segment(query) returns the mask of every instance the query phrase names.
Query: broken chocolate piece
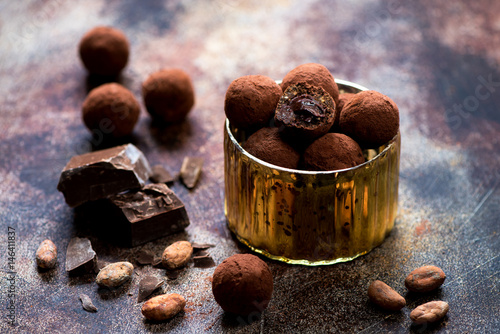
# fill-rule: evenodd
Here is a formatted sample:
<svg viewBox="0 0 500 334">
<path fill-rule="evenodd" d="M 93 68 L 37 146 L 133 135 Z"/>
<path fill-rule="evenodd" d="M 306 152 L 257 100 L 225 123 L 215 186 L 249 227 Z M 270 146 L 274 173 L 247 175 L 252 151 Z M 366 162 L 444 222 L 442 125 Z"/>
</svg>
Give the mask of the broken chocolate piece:
<svg viewBox="0 0 500 334">
<path fill-rule="evenodd" d="M 137 302 L 141 302 L 145 300 L 157 289 L 161 286 L 163 285 L 164 281 L 154 276 L 145 276 L 139 283 L 139 289 Z"/>
<path fill-rule="evenodd" d="M 166 270 L 165 275 L 169 278 L 167 279 L 173 280 L 177 279 L 180 275 L 182 271 L 182 269 L 178 270 Z"/>
<path fill-rule="evenodd" d="M 159 256 L 155 255 L 153 260 L 152 262 L 152 266 L 158 268 L 163 268 L 162 260 L 162 256 L 161 255 Z"/>
<path fill-rule="evenodd" d="M 121 239 L 121 243 L 127 246 L 136 246 L 164 236 L 179 232 L 189 225 L 189 219 L 183 203 L 180 200 L 168 186 L 162 183 L 146 185 L 140 190 L 120 194 L 110 197 L 109 201 L 114 208 L 114 211 L 119 219 L 114 219 L 116 226 L 116 236 Z"/>
<path fill-rule="evenodd" d="M 89 296 L 83 293 L 79 295 L 79 298 L 81 301 L 83 309 L 89 312 L 97 312 L 97 309 L 93 304 Z"/>
<path fill-rule="evenodd" d="M 66 271 L 70 274 L 74 275 L 87 273 L 94 272 L 97 263 L 97 259 L 95 251 L 92 248 L 90 240 L 86 238 L 81 238 L 75 237 L 70 240 L 67 250 L 66 255 Z"/>
<path fill-rule="evenodd" d="M 215 247 L 215 245 L 213 244 L 203 243 L 199 243 L 193 242 L 195 243 L 191 243 L 192 248 L 193 246 L 194 251 L 203 250 L 213 247 Z"/>
<path fill-rule="evenodd" d="M 162 165 L 156 165 L 152 167 L 152 175 L 150 176 L 150 180 L 155 183 L 172 183 L 174 182 L 174 178 L 170 173 L 170 172 L 165 169 Z"/>
<path fill-rule="evenodd" d="M 103 150 L 88 153 L 72 157 L 63 170 L 58 184 L 57 189 L 63 193 L 67 204 L 72 207 L 75 207 L 86 202 L 104 198 L 128 190 L 143 187 L 151 172 L 148 162 L 141 151 L 131 144 L 128 144 Z"/>
<path fill-rule="evenodd" d="M 195 267 L 204 268 L 208 268 L 213 267 L 216 265 L 214 261 L 211 256 L 207 254 L 202 254 L 204 255 L 200 255 L 194 256 L 192 257 L 194 264 Z"/>
<path fill-rule="evenodd" d="M 276 125 L 284 127 L 284 131 L 287 136 L 291 138 L 303 138 L 308 140 L 312 140 L 326 134 L 333 125 L 335 116 L 335 103 L 332 98 L 323 88 L 316 86 L 312 86 L 305 83 L 300 83 L 290 86 L 286 89 L 281 98 L 276 109 L 275 117 Z"/>
<path fill-rule="evenodd" d="M 135 258 L 137 262 L 141 265 L 148 265 L 152 264 L 154 259 L 154 255 L 151 252 L 143 250 L 137 254 Z"/>
<path fill-rule="evenodd" d="M 203 162 L 204 164 L 204 159 L 200 157 L 184 157 L 183 163 L 181 167 L 180 174 L 182 180 L 186 187 L 190 189 L 194 188 L 198 180 L 202 170 Z"/>
</svg>

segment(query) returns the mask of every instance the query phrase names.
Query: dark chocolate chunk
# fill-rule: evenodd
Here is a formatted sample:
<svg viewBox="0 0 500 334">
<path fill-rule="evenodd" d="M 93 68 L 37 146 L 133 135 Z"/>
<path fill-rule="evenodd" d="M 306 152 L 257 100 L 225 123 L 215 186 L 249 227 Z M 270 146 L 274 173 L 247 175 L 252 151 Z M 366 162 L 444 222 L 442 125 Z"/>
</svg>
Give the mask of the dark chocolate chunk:
<svg viewBox="0 0 500 334">
<path fill-rule="evenodd" d="M 189 219 L 183 203 L 180 200 L 167 185 L 160 183 L 147 185 L 139 190 L 120 194 L 110 197 L 109 201 L 112 205 L 118 219 L 115 218 L 116 230 L 116 236 L 121 239 L 121 243 L 130 246 L 136 246 L 164 236 L 179 232 L 189 225 Z"/>
<path fill-rule="evenodd" d="M 158 268 L 163 268 L 162 260 L 162 256 L 161 255 L 159 256 L 155 255 L 153 260 L 152 262 L 152 266 Z"/>
<path fill-rule="evenodd" d="M 190 244 L 193 247 L 194 251 L 200 250 L 204 250 L 215 246 L 214 244 L 202 243 L 198 243 L 194 242 Z"/>
<path fill-rule="evenodd" d="M 83 309 L 89 312 L 97 312 L 97 309 L 93 304 L 89 296 L 83 293 L 79 295 L 79 298 L 81 301 Z"/>
<path fill-rule="evenodd" d="M 184 157 L 183 163 L 181 167 L 180 174 L 182 180 L 186 187 L 190 189 L 194 188 L 198 180 L 202 170 L 203 162 L 204 164 L 204 159 L 200 157 Z"/>
<path fill-rule="evenodd" d="M 180 275 L 182 271 L 182 269 L 180 270 L 166 270 L 165 274 L 170 280 L 174 280 L 178 278 Z"/>
<path fill-rule="evenodd" d="M 141 302 L 145 300 L 157 289 L 161 286 L 163 285 L 164 281 L 154 276 L 147 276 L 143 278 L 142 278 L 140 282 L 139 283 L 139 289 L 137 302 Z"/>
<path fill-rule="evenodd" d="M 75 237 L 70 240 L 67 250 L 66 255 L 66 271 L 71 274 L 83 274 L 91 272 L 94 272 L 97 263 L 97 259 L 95 251 L 92 248 L 90 240 L 86 238 L 81 238 Z"/>
<path fill-rule="evenodd" d="M 214 261 L 211 256 L 207 254 L 202 254 L 204 255 L 200 255 L 194 256 L 192 257 L 194 264 L 195 267 L 204 268 L 208 268 L 213 267 L 216 265 Z"/>
<path fill-rule="evenodd" d="M 141 265 L 148 265 L 152 264 L 154 259 L 154 255 L 151 252 L 143 250 L 137 254 L 135 258 L 137 262 Z"/>
<path fill-rule="evenodd" d="M 100 199 L 128 190 L 143 187 L 151 172 L 149 165 L 146 159 L 141 151 L 131 144 L 128 144 L 103 150 L 88 153 L 72 157 L 63 170 L 58 184 L 57 189 L 63 193 L 67 204 L 73 208 L 88 201 Z"/>
<path fill-rule="evenodd" d="M 291 138 L 297 137 L 312 140 L 326 134 L 333 125 L 335 116 L 335 103 L 330 95 L 323 88 L 315 86 L 311 86 L 305 83 L 298 83 L 287 88 L 283 94 L 277 106 L 275 117 L 276 125 L 284 127 L 284 131 L 287 136 Z"/>
<path fill-rule="evenodd" d="M 172 183 L 174 182 L 174 178 L 170 173 L 170 172 L 165 169 L 162 165 L 156 165 L 152 167 L 152 175 L 150 176 L 150 180 L 155 183 Z"/>
</svg>

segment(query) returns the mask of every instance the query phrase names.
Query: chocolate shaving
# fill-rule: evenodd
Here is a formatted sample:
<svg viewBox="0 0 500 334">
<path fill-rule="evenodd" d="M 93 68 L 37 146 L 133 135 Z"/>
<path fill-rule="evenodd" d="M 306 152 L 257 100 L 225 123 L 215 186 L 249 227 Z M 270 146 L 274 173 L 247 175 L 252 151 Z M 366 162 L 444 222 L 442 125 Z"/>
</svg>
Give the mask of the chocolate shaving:
<svg viewBox="0 0 500 334">
<path fill-rule="evenodd" d="M 83 293 L 79 295 L 79 298 L 81 301 L 83 309 L 89 312 L 97 312 L 97 309 L 93 304 L 89 296 Z"/>
<path fill-rule="evenodd" d="M 139 289 L 137 302 L 141 302 L 145 300 L 157 289 L 161 286 L 163 285 L 164 281 L 154 276 L 145 276 L 139 283 Z"/>
<path fill-rule="evenodd" d="M 194 251 L 207 249 L 215 246 L 214 244 L 202 243 L 197 243 L 195 242 L 191 244 L 194 250 Z"/>
<path fill-rule="evenodd" d="M 143 265 L 148 265 L 152 264 L 154 259 L 154 255 L 150 252 L 145 250 L 141 250 L 136 256 L 135 259 L 138 264 Z"/>
<path fill-rule="evenodd" d="M 156 165 L 152 167 L 152 175 L 150 176 L 150 180 L 155 183 L 173 183 L 174 181 L 174 177 L 161 165 Z"/>
<path fill-rule="evenodd" d="M 186 187 L 190 189 L 194 188 L 198 180 L 202 170 L 203 162 L 204 164 L 204 159 L 200 157 L 185 157 L 182 164 L 180 172 L 180 176 L 182 180 Z"/>
<path fill-rule="evenodd" d="M 168 270 L 166 271 L 166 275 L 170 280 L 174 280 L 177 279 L 180 275 L 182 271 L 183 270 Z"/>
<path fill-rule="evenodd" d="M 194 264 L 195 267 L 204 268 L 208 268 L 213 267 L 216 265 L 214 261 L 210 255 L 206 254 L 203 255 L 195 256 L 192 257 Z"/>
<path fill-rule="evenodd" d="M 97 259 L 95 251 L 92 248 L 90 240 L 86 238 L 81 238 L 75 237 L 70 240 L 67 250 L 66 255 L 66 271 L 71 274 L 82 274 L 91 272 L 95 271 L 95 268 L 97 263 Z"/>
</svg>

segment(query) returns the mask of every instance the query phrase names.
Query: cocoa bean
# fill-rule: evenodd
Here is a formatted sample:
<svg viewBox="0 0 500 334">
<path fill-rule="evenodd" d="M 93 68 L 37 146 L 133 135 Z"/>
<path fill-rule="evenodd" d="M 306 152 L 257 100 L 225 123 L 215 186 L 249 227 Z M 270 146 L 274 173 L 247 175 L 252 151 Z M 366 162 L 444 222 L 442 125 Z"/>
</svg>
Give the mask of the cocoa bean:
<svg viewBox="0 0 500 334">
<path fill-rule="evenodd" d="M 41 268 L 46 269 L 50 269 L 56 267 L 57 257 L 57 248 L 55 244 L 50 240 L 46 239 L 40 245 L 37 250 L 36 255 L 36 259 L 37 265 Z"/>
<path fill-rule="evenodd" d="M 172 244 L 165 249 L 162 256 L 162 263 L 165 268 L 170 269 L 176 269 L 182 267 L 187 264 L 191 257 L 193 252 L 193 248 L 191 244 L 187 241 L 179 241 Z"/>
<path fill-rule="evenodd" d="M 145 318 L 149 320 L 160 321 L 166 320 L 172 318 L 177 314 L 184 309 L 186 303 L 185 299 L 181 295 L 174 293 L 170 294 L 166 294 L 157 296 L 150 299 L 143 304 L 141 311 Z"/>
<path fill-rule="evenodd" d="M 416 324 L 423 324 L 436 322 L 442 319 L 447 313 L 449 309 L 449 303 L 442 301 L 432 301 L 421 305 L 414 309 L 410 314 L 410 319 Z"/>
<path fill-rule="evenodd" d="M 368 289 L 368 295 L 371 301 L 384 309 L 396 311 L 402 309 L 406 304 L 406 300 L 402 296 L 389 286 L 385 283 L 379 280 L 374 280 L 370 285 Z"/>
<path fill-rule="evenodd" d="M 130 279 L 134 269 L 133 265 L 129 262 L 115 262 L 117 263 L 112 263 L 106 266 L 100 270 L 96 278 L 96 282 L 98 285 L 111 288 L 116 287 L 121 285 Z"/>
<path fill-rule="evenodd" d="M 435 266 L 430 265 L 418 268 L 414 270 L 409 274 L 405 280 L 405 285 L 409 291 L 418 292 L 428 292 L 436 289 L 442 285 L 446 278 L 445 274 L 440 268 Z"/>
</svg>

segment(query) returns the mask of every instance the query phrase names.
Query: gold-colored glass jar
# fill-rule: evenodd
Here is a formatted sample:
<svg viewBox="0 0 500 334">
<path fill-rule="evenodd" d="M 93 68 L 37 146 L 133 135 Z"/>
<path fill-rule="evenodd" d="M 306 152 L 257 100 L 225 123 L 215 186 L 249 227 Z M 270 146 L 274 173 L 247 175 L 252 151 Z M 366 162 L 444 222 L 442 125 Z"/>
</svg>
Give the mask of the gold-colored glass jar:
<svg viewBox="0 0 500 334">
<path fill-rule="evenodd" d="M 347 169 L 323 172 L 287 169 L 267 163 L 247 153 L 239 144 L 246 140 L 245 133 L 233 127 L 226 118 L 224 129 L 225 183 L 225 212 L 229 228 L 240 241 L 255 251 L 273 259 L 295 264 L 312 265 L 322 265 L 348 261 L 366 253 L 382 243 L 393 228 L 398 206 L 398 194 L 400 147 L 400 132 L 391 141 L 375 150 L 368 150 L 364 152 L 367 161 L 360 165 Z M 336 80 L 341 92 L 355 93 L 367 89 L 349 81 Z"/>
</svg>

